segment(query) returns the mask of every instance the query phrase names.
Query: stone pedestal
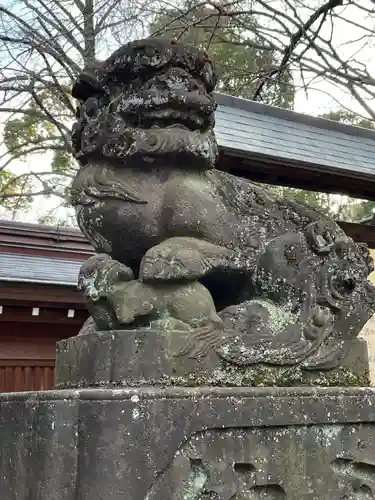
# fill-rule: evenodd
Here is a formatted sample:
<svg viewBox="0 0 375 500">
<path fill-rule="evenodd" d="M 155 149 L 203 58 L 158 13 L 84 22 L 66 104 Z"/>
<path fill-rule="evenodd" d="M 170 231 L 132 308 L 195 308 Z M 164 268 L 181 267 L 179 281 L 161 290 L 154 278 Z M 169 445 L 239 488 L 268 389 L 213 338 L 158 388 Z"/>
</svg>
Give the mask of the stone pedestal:
<svg viewBox="0 0 375 500">
<path fill-rule="evenodd" d="M 301 369 L 301 365 L 268 366 L 264 365 L 238 366 L 226 363 L 212 349 L 202 358 L 174 355 L 181 340 L 177 332 L 164 332 L 146 329 L 139 330 L 98 332 L 86 335 L 80 335 L 57 343 L 56 385 L 57 389 L 95 387 L 181 386 L 191 387 L 218 386 L 291 386 L 310 385 L 329 386 L 346 385 L 367 386 L 369 382 L 368 375 L 367 343 L 361 339 L 353 339 L 347 353 L 342 359 L 338 368 L 325 371 L 310 371 Z"/>
<path fill-rule="evenodd" d="M 0 409 L 1 461 L 0 499 L 5 500 L 133 500 L 234 499 L 347 500 L 375 498 L 375 394 L 371 389 L 315 388 L 146 388 L 135 389 L 93 389 L 2 395 Z"/>
<path fill-rule="evenodd" d="M 147 338 L 139 332 L 114 332 L 84 335 L 59 343 L 57 359 L 57 384 L 60 390 L 36 393 L 0 395 L 0 499 L 5 500 L 229 500 L 266 499 L 347 500 L 375 498 L 375 392 L 369 388 L 317 387 L 249 387 L 236 367 L 229 377 L 226 369 L 214 355 L 202 361 L 172 358 L 168 336 L 153 335 L 149 330 Z"/>
</svg>

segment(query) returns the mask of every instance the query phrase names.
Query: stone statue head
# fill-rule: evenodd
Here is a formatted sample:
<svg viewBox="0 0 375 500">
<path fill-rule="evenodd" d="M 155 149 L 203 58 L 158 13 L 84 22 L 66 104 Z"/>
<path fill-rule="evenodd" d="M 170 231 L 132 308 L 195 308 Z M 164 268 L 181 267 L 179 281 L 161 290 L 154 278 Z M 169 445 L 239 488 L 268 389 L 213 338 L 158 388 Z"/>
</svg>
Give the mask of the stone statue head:
<svg viewBox="0 0 375 500">
<path fill-rule="evenodd" d="M 132 164 L 142 158 L 153 164 L 161 160 L 183 165 L 185 159 L 189 166 L 193 157 L 194 165 L 203 168 L 213 168 L 217 155 L 217 146 L 213 132 L 215 104 L 212 93 L 217 82 L 212 64 L 205 52 L 160 38 L 150 38 L 125 44 L 105 61 L 85 69 L 72 89 L 72 95 L 81 103 L 77 112 L 77 121 L 73 127 L 72 140 L 76 156 L 82 165 L 89 163 L 93 159 Z"/>
</svg>

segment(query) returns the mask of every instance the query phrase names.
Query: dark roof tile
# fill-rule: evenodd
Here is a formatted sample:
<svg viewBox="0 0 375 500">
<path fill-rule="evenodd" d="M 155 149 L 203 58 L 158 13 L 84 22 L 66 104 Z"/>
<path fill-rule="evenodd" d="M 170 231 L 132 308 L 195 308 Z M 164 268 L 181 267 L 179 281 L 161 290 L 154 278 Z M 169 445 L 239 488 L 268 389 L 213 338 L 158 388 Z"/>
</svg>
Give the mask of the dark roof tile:
<svg viewBox="0 0 375 500">
<path fill-rule="evenodd" d="M 50 284 L 66 286 L 76 286 L 80 267 L 83 263 L 83 261 L 67 259 L 50 258 L 39 256 L 10 253 L 0 253 L 0 281 L 9 281 L 22 283 L 25 282 L 41 284 Z"/>
<path fill-rule="evenodd" d="M 314 165 L 324 171 L 326 167 L 339 172 L 350 171 L 372 177 L 375 173 L 375 131 L 343 124 L 265 105 L 242 99 L 218 94 L 216 97 L 218 104 L 215 129 L 218 141 L 220 147 L 240 154 L 249 156 L 256 155 L 303 164 Z"/>
</svg>

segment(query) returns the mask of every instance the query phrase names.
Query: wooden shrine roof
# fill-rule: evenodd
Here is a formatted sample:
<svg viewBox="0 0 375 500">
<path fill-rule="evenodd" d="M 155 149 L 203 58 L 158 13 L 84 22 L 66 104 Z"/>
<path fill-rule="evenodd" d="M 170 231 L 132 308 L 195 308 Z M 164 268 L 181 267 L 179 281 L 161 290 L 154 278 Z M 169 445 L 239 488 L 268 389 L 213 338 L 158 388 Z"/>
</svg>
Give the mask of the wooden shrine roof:
<svg viewBox="0 0 375 500">
<path fill-rule="evenodd" d="M 243 99 L 220 94 L 216 94 L 217 105 L 215 129 L 221 152 L 218 168 L 231 171 L 253 180 L 321 191 L 344 193 L 363 198 L 375 198 L 375 131 L 310 116 Z"/>
<path fill-rule="evenodd" d="M 37 224 L 26 223 L 11 221 L 4 221 L 0 220 L 0 252 L 10 253 L 35 254 L 45 256 L 51 256 L 84 260 L 93 253 L 93 249 L 84 236 L 79 230 L 72 228 L 67 228 Z"/>
<path fill-rule="evenodd" d="M 77 286 L 78 274 L 79 270 L 85 259 L 86 258 L 77 259 L 50 257 L 32 255 L 0 252 L 0 281 L 42 284 L 49 284 L 74 287 Z"/>
</svg>

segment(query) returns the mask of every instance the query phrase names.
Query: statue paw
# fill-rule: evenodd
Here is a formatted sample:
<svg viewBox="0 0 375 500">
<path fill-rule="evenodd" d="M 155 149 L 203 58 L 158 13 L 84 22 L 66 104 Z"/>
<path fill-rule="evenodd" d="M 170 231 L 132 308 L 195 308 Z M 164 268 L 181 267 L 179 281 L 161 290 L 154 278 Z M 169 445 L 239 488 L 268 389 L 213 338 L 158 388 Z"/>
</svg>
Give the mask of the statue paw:
<svg viewBox="0 0 375 500">
<path fill-rule="evenodd" d="M 109 288 L 115 283 L 122 281 L 128 282 L 134 279 L 133 271 L 128 267 L 113 259 L 106 254 L 96 254 L 88 259 L 81 267 L 78 280 L 78 289 L 84 292 L 86 300 L 91 302 L 95 302 L 107 296 Z"/>
<path fill-rule="evenodd" d="M 146 253 L 141 262 L 139 278 L 142 282 L 158 281 L 197 280 L 205 274 L 205 268 L 202 262 L 201 256 L 199 250 L 188 248 L 181 248 L 176 250 L 173 246 L 168 247 L 163 243 L 152 248 Z"/>
<path fill-rule="evenodd" d="M 197 238 L 187 237 L 174 237 L 166 240 L 160 244 L 148 250 L 143 258 L 140 268 L 140 280 L 144 282 L 161 281 L 175 281 L 186 280 L 191 281 L 198 280 L 209 273 L 213 268 L 227 267 L 232 252 L 226 248 L 208 242 Z"/>
</svg>

